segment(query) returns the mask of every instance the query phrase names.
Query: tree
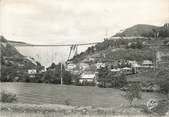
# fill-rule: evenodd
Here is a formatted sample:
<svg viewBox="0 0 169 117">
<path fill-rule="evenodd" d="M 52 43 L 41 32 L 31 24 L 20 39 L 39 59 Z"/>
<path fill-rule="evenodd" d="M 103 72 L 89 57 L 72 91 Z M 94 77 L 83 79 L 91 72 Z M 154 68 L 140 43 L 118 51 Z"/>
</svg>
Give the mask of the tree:
<svg viewBox="0 0 169 117">
<path fill-rule="evenodd" d="M 106 76 L 106 80 L 107 82 L 111 82 L 112 83 L 112 87 L 119 88 L 120 88 L 127 84 L 127 80 L 125 75 L 121 73 L 115 73 L 110 71 L 108 75 Z"/>
<path fill-rule="evenodd" d="M 50 69 L 45 72 L 43 77 L 42 80 L 43 83 L 50 83 L 59 84 L 60 82 L 60 80 L 57 73 L 56 73 L 52 70 Z"/>
<path fill-rule="evenodd" d="M 116 86 L 118 88 L 120 88 L 126 85 L 127 83 L 127 79 L 125 74 L 122 73 L 118 75 L 117 79 L 118 83 L 117 81 Z"/>
<path fill-rule="evenodd" d="M 36 67 L 37 73 L 38 73 L 42 70 L 44 69 L 44 65 L 43 67 L 37 60 L 36 63 L 37 64 Z"/>
<path fill-rule="evenodd" d="M 71 84 L 72 82 L 72 74 L 70 72 L 66 71 L 64 65 L 61 63 L 59 63 L 57 65 L 54 63 L 52 63 L 52 64 L 47 70 L 44 74 L 43 79 L 42 77 L 42 81 L 41 79 L 40 82 L 49 83 L 60 84 L 61 82 L 61 75 L 62 73 L 63 80 L 63 84 Z M 62 66 L 62 71 L 61 68 L 61 64 L 62 64 L 63 68 Z"/>
<path fill-rule="evenodd" d="M 51 66 L 48 67 L 47 70 L 50 69 L 54 69 L 56 66 L 56 64 L 54 63 L 52 63 Z"/>
<path fill-rule="evenodd" d="M 141 99 L 141 95 L 140 91 L 141 93 L 141 89 L 140 85 L 139 85 L 135 83 L 136 84 L 131 84 L 129 85 L 125 95 L 122 96 L 126 97 L 124 98 L 128 100 L 130 105 L 132 105 L 133 100 L 136 99 Z"/>
<path fill-rule="evenodd" d="M 7 65 L 9 66 L 3 65 L 1 67 L 1 72 L 0 70 L 1 74 L 0 81 L 3 82 L 13 82 L 14 79 L 17 74 L 17 67 L 13 65 Z"/>
<path fill-rule="evenodd" d="M 106 76 L 108 75 L 109 71 L 107 67 L 103 67 L 99 69 L 98 72 L 98 82 L 102 83 L 101 84 L 101 86 L 106 87 Z"/>
<path fill-rule="evenodd" d="M 167 95 L 168 99 L 169 97 L 169 70 L 165 68 L 160 70 L 159 71 L 157 77 L 157 83 L 159 84 L 161 92 Z"/>
<path fill-rule="evenodd" d="M 71 84 L 72 82 L 72 74 L 70 72 L 66 71 L 64 71 L 63 74 L 63 84 Z"/>
<path fill-rule="evenodd" d="M 159 36 L 162 37 L 169 37 L 169 27 L 161 27 L 159 31 Z"/>
<path fill-rule="evenodd" d="M 127 46 L 127 48 L 138 49 L 142 49 L 144 47 L 142 42 L 140 41 L 136 41 L 138 42 L 132 42 L 131 45 Z"/>
<path fill-rule="evenodd" d="M 111 87 L 120 88 L 127 84 L 127 80 L 125 75 L 121 73 L 115 73 L 110 71 L 107 67 L 104 67 L 98 70 L 98 82 L 100 82 L 101 86 L 106 87 L 106 83 L 110 83 L 109 84 L 111 83 Z"/>
</svg>

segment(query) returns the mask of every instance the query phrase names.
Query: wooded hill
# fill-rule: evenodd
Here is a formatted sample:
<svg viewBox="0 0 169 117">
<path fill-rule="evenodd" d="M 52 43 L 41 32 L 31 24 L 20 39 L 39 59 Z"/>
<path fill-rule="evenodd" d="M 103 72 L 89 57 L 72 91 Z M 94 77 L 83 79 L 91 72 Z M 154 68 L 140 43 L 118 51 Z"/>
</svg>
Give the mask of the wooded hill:
<svg viewBox="0 0 169 117">
<path fill-rule="evenodd" d="M 127 36 L 131 36 L 137 37 L 135 38 L 133 39 L 125 39 L 121 38 L 119 39 L 114 39 L 110 38 L 106 39 L 101 43 L 96 44 L 95 46 L 89 47 L 86 51 L 79 54 L 78 55 L 73 57 L 70 61 L 73 61 L 71 62 L 76 63 L 80 62 L 89 57 L 91 57 L 95 59 L 95 62 L 102 61 L 104 61 L 104 59 L 113 60 L 121 60 L 119 59 L 132 60 L 141 61 L 146 60 L 150 60 L 154 61 L 155 56 L 155 50 L 157 50 L 163 46 L 168 47 L 166 46 L 169 41 L 169 29 L 168 25 L 161 26 L 161 27 L 149 25 L 135 25 L 134 27 L 128 28 L 121 33 L 118 33 L 114 36 L 123 35 L 124 37 Z M 144 38 L 136 38 L 139 37 L 141 36 Z"/>
<path fill-rule="evenodd" d="M 0 70 L 1 72 L 0 81 L 14 81 L 16 76 L 26 73 L 28 69 L 35 69 L 37 66 L 37 62 L 32 59 L 31 60 L 19 53 L 15 47 L 8 42 L 9 41 L 2 36 L 0 36 L 0 59 L 1 63 L 0 63 L 1 65 Z M 32 62 L 33 61 L 35 62 Z"/>
</svg>

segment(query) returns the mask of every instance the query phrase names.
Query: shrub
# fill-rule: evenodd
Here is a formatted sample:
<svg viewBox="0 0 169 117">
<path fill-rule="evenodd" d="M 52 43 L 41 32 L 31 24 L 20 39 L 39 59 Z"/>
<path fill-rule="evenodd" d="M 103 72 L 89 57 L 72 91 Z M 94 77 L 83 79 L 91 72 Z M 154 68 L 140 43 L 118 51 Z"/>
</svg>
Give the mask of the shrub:
<svg viewBox="0 0 169 117">
<path fill-rule="evenodd" d="M 99 85 L 97 86 L 102 87 L 109 87 L 120 88 L 126 85 L 127 84 L 127 80 L 125 74 L 120 73 L 116 73 L 112 72 L 106 67 L 104 68 L 102 68 L 98 70 L 99 74 L 98 72 L 98 79 Z"/>
<path fill-rule="evenodd" d="M 72 100 L 70 99 L 66 99 L 64 102 L 65 105 L 71 105 Z"/>
<path fill-rule="evenodd" d="M 152 102 L 152 108 L 150 109 L 148 108 L 144 110 L 145 112 L 158 115 L 160 116 L 164 116 L 167 112 L 169 109 L 169 101 L 165 99 L 161 100 L 159 100 L 157 101 L 157 105 L 156 105 L 153 103 Z M 154 107 L 153 105 L 154 105 L 155 105 Z"/>
<path fill-rule="evenodd" d="M 2 90 L 0 97 L 1 97 L 0 102 L 9 103 L 11 103 L 17 101 L 17 99 L 16 94 L 10 93 L 3 91 Z"/>
<path fill-rule="evenodd" d="M 166 69 L 160 69 L 157 76 L 158 80 L 157 78 L 157 83 L 158 83 L 160 87 L 160 91 L 165 94 L 166 94 L 166 95 L 168 98 L 169 100 L 169 71 L 166 67 Z"/>
<path fill-rule="evenodd" d="M 127 90 L 125 95 L 122 95 L 126 98 L 124 99 L 127 99 L 129 102 L 131 106 L 133 101 L 135 99 L 141 99 L 141 93 L 140 95 L 141 90 L 140 85 L 136 84 L 132 84 L 128 86 Z"/>
</svg>

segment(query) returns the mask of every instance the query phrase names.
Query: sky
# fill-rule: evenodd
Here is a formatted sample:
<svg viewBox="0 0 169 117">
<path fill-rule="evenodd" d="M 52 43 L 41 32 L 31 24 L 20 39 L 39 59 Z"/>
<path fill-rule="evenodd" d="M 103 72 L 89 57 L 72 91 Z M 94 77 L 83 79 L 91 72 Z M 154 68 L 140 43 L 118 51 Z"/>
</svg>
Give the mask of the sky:
<svg viewBox="0 0 169 117">
<path fill-rule="evenodd" d="M 79 43 L 83 43 L 103 41 L 105 36 L 111 36 L 119 31 L 137 24 L 148 24 L 160 26 L 169 21 L 169 0 L 0 0 L 0 34 L 4 36 L 9 40 L 22 41 L 29 43 L 38 44 L 60 44 Z"/>
</svg>

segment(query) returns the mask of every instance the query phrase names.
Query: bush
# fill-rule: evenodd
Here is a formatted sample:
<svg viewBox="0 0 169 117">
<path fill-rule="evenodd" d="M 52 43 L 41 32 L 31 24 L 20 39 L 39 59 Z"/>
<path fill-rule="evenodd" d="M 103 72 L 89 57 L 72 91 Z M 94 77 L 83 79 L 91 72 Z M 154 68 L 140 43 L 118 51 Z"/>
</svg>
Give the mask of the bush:
<svg viewBox="0 0 169 117">
<path fill-rule="evenodd" d="M 126 85 L 127 84 L 127 80 L 125 74 L 120 73 L 116 73 L 112 72 L 106 67 L 104 68 L 102 68 L 98 70 L 98 79 L 99 85 L 97 86 L 102 87 L 107 87 L 120 88 Z"/>
<path fill-rule="evenodd" d="M 161 93 L 167 94 L 166 95 L 168 98 L 169 100 L 169 72 L 168 68 L 165 69 L 160 69 L 157 76 L 158 80 L 157 78 L 157 83 L 159 84 Z"/>
<path fill-rule="evenodd" d="M 3 91 L 2 90 L 0 97 L 1 97 L 0 102 L 9 103 L 11 103 L 17 101 L 17 99 L 16 94 L 10 93 Z"/>
<path fill-rule="evenodd" d="M 159 116 L 164 116 L 167 112 L 169 109 L 169 101 L 164 99 L 162 100 L 158 100 L 157 102 L 157 106 L 156 104 L 153 108 L 149 109 L 148 107 L 144 108 L 143 112 L 144 110 L 144 113 L 151 114 L 155 114 Z M 153 102 L 152 104 L 154 104 Z"/>
<path fill-rule="evenodd" d="M 71 105 L 72 101 L 71 99 L 66 99 L 64 102 L 65 105 Z"/>
<path fill-rule="evenodd" d="M 138 49 L 142 49 L 144 46 L 142 42 L 140 41 L 136 41 L 138 42 L 132 42 L 129 46 L 128 44 L 127 48 Z"/>
<path fill-rule="evenodd" d="M 81 84 L 80 82 L 76 85 L 81 86 L 95 86 L 95 82 L 93 81 L 94 82 L 83 81 Z"/>
<path fill-rule="evenodd" d="M 124 99 L 127 99 L 129 102 L 131 106 L 133 101 L 135 99 L 141 99 L 141 93 L 140 95 L 141 89 L 140 85 L 136 84 L 132 84 L 128 86 L 127 90 L 125 95 L 122 95 L 126 98 Z"/>
</svg>

